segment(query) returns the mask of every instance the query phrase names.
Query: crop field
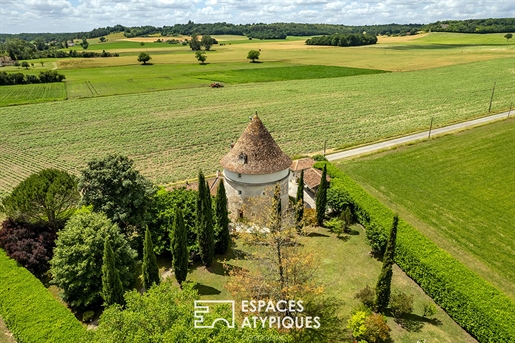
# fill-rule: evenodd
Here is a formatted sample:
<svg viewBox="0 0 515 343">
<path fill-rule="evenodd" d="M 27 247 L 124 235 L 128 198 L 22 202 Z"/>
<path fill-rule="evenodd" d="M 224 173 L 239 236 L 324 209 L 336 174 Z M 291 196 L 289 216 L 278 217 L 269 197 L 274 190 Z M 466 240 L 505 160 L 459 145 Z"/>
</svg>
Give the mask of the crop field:
<svg viewBox="0 0 515 343">
<path fill-rule="evenodd" d="M 311 65 L 309 66 L 293 66 L 285 67 L 246 69 L 223 71 L 216 73 L 199 73 L 190 75 L 201 79 L 214 80 L 225 82 L 232 84 L 255 82 L 265 82 L 291 80 L 316 79 L 337 77 L 354 76 L 361 75 L 376 74 L 384 72 L 380 70 L 337 67 Z"/>
<path fill-rule="evenodd" d="M 508 40 L 504 37 L 505 33 L 483 34 L 471 34 L 439 32 L 435 32 L 425 35 L 417 41 L 421 43 L 432 44 L 444 44 L 467 45 L 500 45 L 513 46 L 514 44 L 513 40 Z"/>
<path fill-rule="evenodd" d="M 246 126 L 250 115 L 257 111 L 283 150 L 290 155 L 321 151 L 326 140 L 328 148 L 340 148 L 395 136 L 427 128 L 432 117 L 438 126 L 487 114 L 493 82 L 497 81 L 492 111 L 498 112 L 509 108 L 514 95 L 513 61 L 509 58 L 408 73 L 387 73 L 349 77 L 242 84 L 216 89 L 207 87 L 74 100 L 0 108 L 0 134 L 3 143 L 0 149 L 0 191 L 7 192 L 24 178 L 46 166 L 54 166 L 77 173 L 89 159 L 111 153 L 124 153 L 135 159 L 137 168 L 153 181 L 163 185 L 195 176 L 200 167 L 208 174 L 215 173 L 221 159 Z"/>
<path fill-rule="evenodd" d="M 360 183 L 372 194 L 380 199 L 437 244 L 447 251 L 469 268 L 515 299 L 515 232 L 514 228 L 515 216 L 515 179 L 513 153 L 515 149 L 515 120 L 509 119 L 460 133 L 360 159 L 340 163 L 339 167 Z"/>
<path fill-rule="evenodd" d="M 66 89 L 64 83 L 47 83 L 43 84 L 34 84 L 24 85 L 2 86 L 0 88 L 0 106 L 20 104 L 30 102 L 44 102 L 58 100 L 62 100 L 66 98 Z"/>
</svg>

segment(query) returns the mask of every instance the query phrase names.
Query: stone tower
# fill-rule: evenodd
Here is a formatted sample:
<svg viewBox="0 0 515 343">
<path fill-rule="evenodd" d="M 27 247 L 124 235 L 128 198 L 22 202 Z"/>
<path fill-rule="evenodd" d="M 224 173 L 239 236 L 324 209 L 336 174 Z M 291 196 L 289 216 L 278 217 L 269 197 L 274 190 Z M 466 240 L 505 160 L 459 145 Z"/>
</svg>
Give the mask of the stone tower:
<svg viewBox="0 0 515 343">
<path fill-rule="evenodd" d="M 274 187 L 277 182 L 281 186 L 281 204 L 284 210 L 288 205 L 288 184 L 290 172 L 289 168 L 292 162 L 289 156 L 283 153 L 257 115 L 255 115 L 243 133 L 227 155 L 222 158 L 221 163 L 223 168 L 224 180 L 228 201 L 228 208 L 232 219 L 244 217 L 244 211 L 253 204 L 248 201 L 252 198 L 263 195 L 265 189 Z"/>
</svg>

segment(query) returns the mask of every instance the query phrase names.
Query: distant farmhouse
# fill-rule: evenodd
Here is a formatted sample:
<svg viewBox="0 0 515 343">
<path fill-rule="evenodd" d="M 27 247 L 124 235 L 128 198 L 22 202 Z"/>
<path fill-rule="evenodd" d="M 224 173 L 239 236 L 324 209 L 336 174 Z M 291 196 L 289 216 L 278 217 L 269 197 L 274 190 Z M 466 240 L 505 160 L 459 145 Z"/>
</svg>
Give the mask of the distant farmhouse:
<svg viewBox="0 0 515 343">
<path fill-rule="evenodd" d="M 11 59 L 11 57 L 7 56 L 0 56 L 0 67 L 7 66 L 14 66 L 16 62 L 16 61 Z"/>
</svg>

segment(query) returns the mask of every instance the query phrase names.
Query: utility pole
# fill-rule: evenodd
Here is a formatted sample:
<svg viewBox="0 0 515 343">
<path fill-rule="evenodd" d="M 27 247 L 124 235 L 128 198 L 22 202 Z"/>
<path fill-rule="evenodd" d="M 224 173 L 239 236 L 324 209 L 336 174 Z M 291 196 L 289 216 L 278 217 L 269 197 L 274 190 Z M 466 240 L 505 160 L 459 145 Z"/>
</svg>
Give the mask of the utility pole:
<svg viewBox="0 0 515 343">
<path fill-rule="evenodd" d="M 327 140 L 325 140 L 324 142 L 324 146 L 323 155 L 325 159 L 326 153 L 326 148 Z"/>
<path fill-rule="evenodd" d="M 488 111 L 490 114 L 492 105 L 494 94 L 496 83 L 496 82 L 495 80 L 494 85 L 492 90 L 491 101 L 490 99 L 489 111 Z"/>
<path fill-rule="evenodd" d="M 432 125 L 433 127 L 433 121 L 434 117 L 431 117 L 430 128 L 429 127 L 428 139 L 432 138 L 431 137 Z"/>
</svg>

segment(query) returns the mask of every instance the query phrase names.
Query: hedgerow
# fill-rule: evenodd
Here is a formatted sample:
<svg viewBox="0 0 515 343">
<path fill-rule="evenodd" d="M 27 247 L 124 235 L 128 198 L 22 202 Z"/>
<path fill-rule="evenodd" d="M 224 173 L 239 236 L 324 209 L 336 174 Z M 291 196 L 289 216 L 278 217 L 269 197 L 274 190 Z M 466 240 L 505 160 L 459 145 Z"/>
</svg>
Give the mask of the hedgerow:
<svg viewBox="0 0 515 343">
<path fill-rule="evenodd" d="M 7 256 L 4 251 L 0 249 L 0 315 L 16 339 L 18 343 L 59 342 L 78 342 L 85 334 L 86 330 L 70 311 L 57 301 L 38 279 L 15 261 Z"/>
<path fill-rule="evenodd" d="M 395 257 L 395 261 L 403 271 L 420 285 L 428 295 L 446 311 L 456 322 L 481 342 L 515 342 L 515 302 L 485 280 L 470 270 L 407 223 L 400 218 L 398 227 L 397 246 Z M 372 231 L 373 235 L 366 234 L 371 244 L 375 246 L 376 251 L 380 252 L 386 239 L 386 233 L 391 224 L 394 213 L 369 194 L 346 174 L 331 164 L 327 164 L 327 170 L 332 179 L 330 187 L 340 187 L 349 194 L 356 219 L 368 230 Z M 316 166 L 324 164 L 320 161 Z"/>
</svg>

